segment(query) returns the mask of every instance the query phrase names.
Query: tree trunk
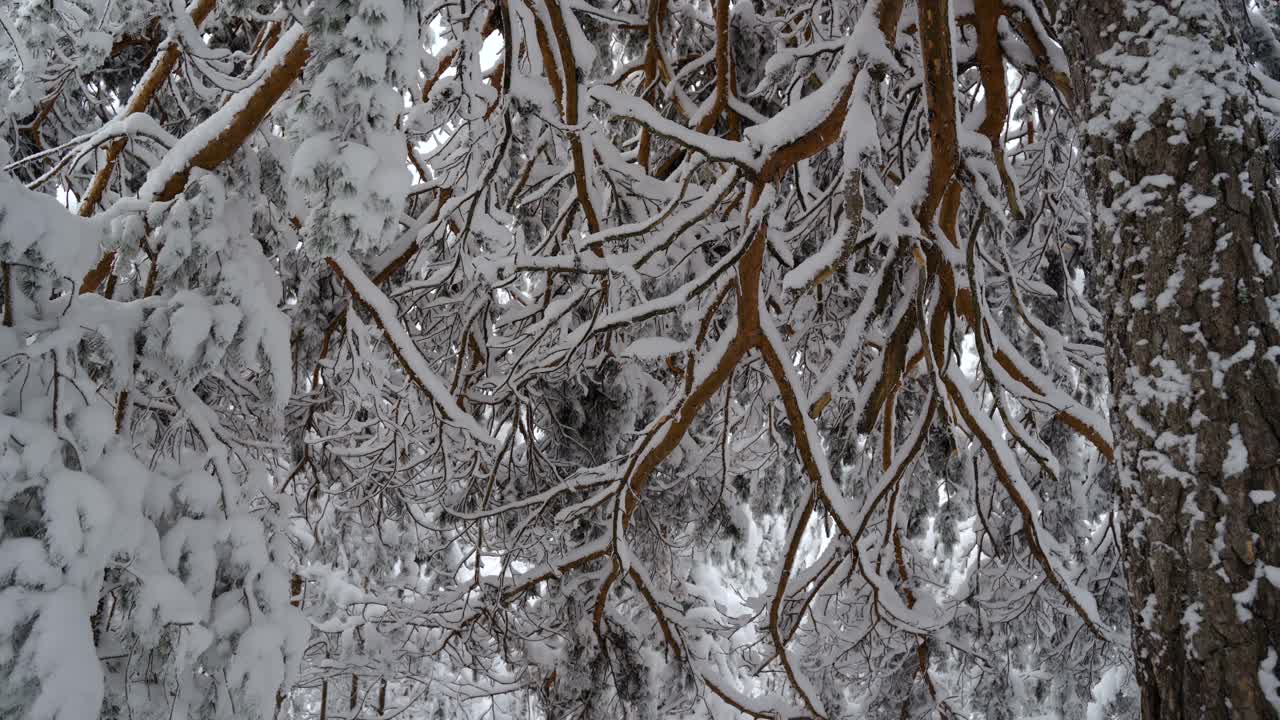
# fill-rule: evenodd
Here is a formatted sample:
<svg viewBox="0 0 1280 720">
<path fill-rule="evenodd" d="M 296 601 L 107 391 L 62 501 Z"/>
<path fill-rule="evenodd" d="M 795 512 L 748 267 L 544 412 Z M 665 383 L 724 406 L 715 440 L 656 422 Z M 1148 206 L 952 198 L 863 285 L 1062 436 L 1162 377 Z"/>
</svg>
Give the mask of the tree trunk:
<svg viewBox="0 0 1280 720">
<path fill-rule="evenodd" d="M 1218 0 L 1074 0 L 1061 3 L 1059 22 L 1081 104 L 1089 188 L 1095 207 L 1094 237 L 1099 254 L 1107 343 L 1106 354 L 1114 398 L 1110 417 L 1119 443 L 1120 493 L 1136 661 L 1145 719 L 1275 717 L 1280 622 L 1280 383 L 1276 359 L 1280 356 L 1280 276 L 1272 269 L 1280 254 L 1277 247 L 1275 177 L 1248 70 Z"/>
</svg>

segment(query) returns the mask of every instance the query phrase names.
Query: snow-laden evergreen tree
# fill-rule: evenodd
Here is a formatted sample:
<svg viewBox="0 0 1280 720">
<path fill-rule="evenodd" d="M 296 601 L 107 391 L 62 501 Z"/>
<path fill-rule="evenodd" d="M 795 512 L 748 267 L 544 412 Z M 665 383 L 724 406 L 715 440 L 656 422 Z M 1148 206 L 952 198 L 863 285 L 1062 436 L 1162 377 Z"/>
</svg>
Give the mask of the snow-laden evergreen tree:
<svg viewBox="0 0 1280 720">
<path fill-rule="evenodd" d="M 1147 380 L 1116 370 L 1146 339 L 1117 325 L 1121 236 L 1173 253 L 1178 224 L 1144 225 L 1156 198 L 1173 204 L 1175 182 L 1120 173 L 1133 188 L 1113 198 L 1101 158 L 1127 158 L 1127 143 L 1096 118 L 1124 115 L 1116 131 L 1169 140 L 1203 131 L 1125 73 L 1186 87 L 1186 58 L 1227 58 L 1213 96 L 1245 129 L 1212 177 L 1248 177 L 1236 194 L 1176 196 L 1193 231 L 1236 206 L 1265 211 L 1274 180 L 1263 145 L 1275 132 L 1273 4 L 1187 0 L 1124 16 L 1047 0 L 588 0 L 462 0 L 197 0 L 181 3 L 0 0 L 0 211 L 0 401 L 7 430 L 0 470 L 0 716 L 26 718 L 569 718 L 1136 717 L 1164 685 L 1151 662 L 1150 632 L 1207 634 L 1220 617 L 1182 596 L 1176 567 L 1143 565 L 1140 508 L 1149 453 L 1183 453 L 1132 390 Z M 1278 692 L 1268 643 L 1274 580 L 1263 520 L 1278 506 L 1264 466 L 1226 513 L 1188 526 L 1207 548 L 1220 524 L 1237 555 L 1227 580 L 1252 655 L 1217 650 L 1214 663 L 1256 666 L 1240 691 L 1259 715 Z M 1178 371 L 1236 383 L 1254 363 L 1226 344 Z M 1227 270 L 1255 306 L 1260 261 Z M 1133 24 L 1117 47 L 1092 45 L 1111 22 Z M 1241 430 L 1248 461 L 1267 457 L 1262 441 Z M 1264 260 L 1275 228 L 1251 221 Z M 1177 147 L 1141 157 L 1179 163 Z"/>
<path fill-rule="evenodd" d="M 262 83 L 252 77 L 237 91 L 235 69 L 253 64 L 247 53 L 207 47 L 194 27 L 213 5 L 205 2 L 176 18 L 174 6 L 11 4 L 15 41 L 48 38 L 48 45 L 11 54 L 6 154 L 13 176 L 3 181 L 0 229 L 4 291 L 4 436 L 0 550 L 4 622 L 2 715 L 26 718 L 272 717 L 280 690 L 292 684 L 307 637 L 306 621 L 290 601 L 288 527 L 272 482 L 279 465 L 278 441 L 293 384 L 288 329 L 273 242 L 254 233 L 258 212 L 248 185 L 207 171 L 207 143 L 237 127 L 227 120 Z M 130 49 L 135 43 L 152 45 L 145 63 Z M 237 162 L 235 177 L 253 178 L 255 167 Z M 182 59 L 183 83 L 168 77 Z M 101 116 L 127 101 L 115 120 Z M 129 110 L 149 105 L 154 115 Z"/>
</svg>

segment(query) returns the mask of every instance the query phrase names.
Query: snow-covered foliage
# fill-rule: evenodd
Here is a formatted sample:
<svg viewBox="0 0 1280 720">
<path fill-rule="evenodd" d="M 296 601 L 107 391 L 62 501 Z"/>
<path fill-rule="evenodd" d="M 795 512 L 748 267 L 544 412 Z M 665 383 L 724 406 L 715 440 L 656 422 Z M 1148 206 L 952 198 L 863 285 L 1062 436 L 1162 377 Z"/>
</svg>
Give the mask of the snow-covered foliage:
<svg viewBox="0 0 1280 720">
<path fill-rule="evenodd" d="M 3 626 L 4 714 L 36 718 L 109 717 L 168 717 L 178 706 L 197 717 L 270 717 L 277 691 L 293 672 L 308 634 L 304 618 L 288 601 L 288 545 L 270 483 L 270 465 L 237 447 L 240 430 L 208 404 L 229 407 L 229 400 L 195 390 L 234 376 L 247 385 L 263 356 L 283 352 L 279 397 L 289 396 L 288 347 L 270 347 L 287 337 L 287 319 L 269 316 L 273 303 L 264 299 L 278 283 L 245 230 L 221 227 L 227 216 L 216 177 L 201 183 L 212 209 L 179 200 L 153 235 L 168 242 L 157 264 L 165 281 L 202 287 L 128 301 L 75 293 L 72 279 L 87 271 L 110 236 L 128 230 L 129 220 L 81 219 L 53 200 L 5 179 L 0 187 L 0 241 L 8 280 L 3 338 L 3 535 L 0 539 Z M 184 253 L 225 257 L 224 266 L 185 270 Z M 249 388 L 265 400 L 264 416 L 280 413 L 270 394 Z M 116 418 L 112 407 L 132 397 L 132 409 Z"/>
<path fill-rule="evenodd" d="M 694 1 L 195 0 L 189 5 L 133 0 L 0 0 L 0 268 L 3 292 L 0 362 L 0 718 L 565 718 L 1134 717 L 1137 712 L 1093 238 L 1077 136 L 1082 110 L 1049 5 L 1039 0 Z M 1109 111 L 1131 114 L 1160 99 L 1124 96 Z M 1254 45 L 1276 45 L 1261 8 Z"/>
</svg>

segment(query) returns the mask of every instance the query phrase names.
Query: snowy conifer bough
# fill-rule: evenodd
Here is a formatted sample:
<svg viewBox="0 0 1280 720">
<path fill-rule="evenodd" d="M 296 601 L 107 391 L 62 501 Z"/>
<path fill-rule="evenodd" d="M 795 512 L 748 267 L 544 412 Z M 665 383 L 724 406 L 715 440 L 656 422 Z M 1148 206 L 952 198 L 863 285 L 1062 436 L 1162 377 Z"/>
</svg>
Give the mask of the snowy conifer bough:
<svg viewBox="0 0 1280 720">
<path fill-rule="evenodd" d="M 1266 72 L 1276 38 L 1264 14 L 1210 0 L 1060 4 L 1049 0 L 508 0 L 192 0 L 0 0 L 0 300 L 0 718 L 706 718 L 1135 717 L 1222 716 L 1262 717 L 1280 705 L 1275 408 L 1273 167 L 1265 149 L 1279 102 Z M 1251 17 L 1247 38 L 1222 18 Z"/>
</svg>

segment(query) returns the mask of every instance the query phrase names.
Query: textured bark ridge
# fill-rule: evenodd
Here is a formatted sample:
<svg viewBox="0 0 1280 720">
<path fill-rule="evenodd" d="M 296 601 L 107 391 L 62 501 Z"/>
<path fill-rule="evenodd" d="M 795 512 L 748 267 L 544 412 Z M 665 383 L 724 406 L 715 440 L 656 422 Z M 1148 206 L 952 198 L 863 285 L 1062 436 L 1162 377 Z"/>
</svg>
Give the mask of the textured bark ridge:
<svg viewBox="0 0 1280 720">
<path fill-rule="evenodd" d="M 1280 648 L 1280 386 L 1276 362 L 1280 352 L 1280 278 L 1272 266 L 1277 260 L 1275 177 L 1248 69 L 1216 1 L 1079 0 L 1064 4 L 1059 20 L 1085 106 L 1085 140 L 1106 309 L 1108 366 L 1114 395 L 1112 420 L 1117 440 L 1135 649 L 1145 718 L 1275 718 L 1277 654 Z"/>
</svg>

